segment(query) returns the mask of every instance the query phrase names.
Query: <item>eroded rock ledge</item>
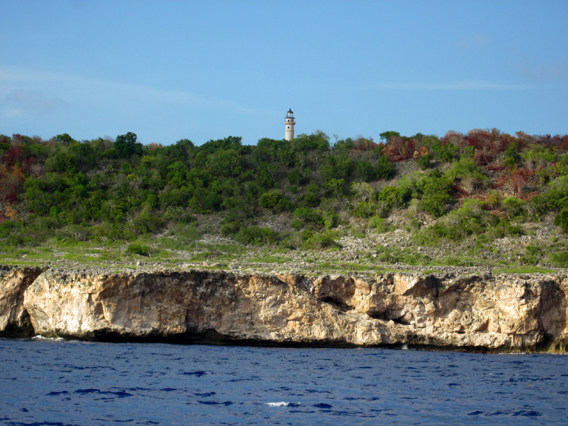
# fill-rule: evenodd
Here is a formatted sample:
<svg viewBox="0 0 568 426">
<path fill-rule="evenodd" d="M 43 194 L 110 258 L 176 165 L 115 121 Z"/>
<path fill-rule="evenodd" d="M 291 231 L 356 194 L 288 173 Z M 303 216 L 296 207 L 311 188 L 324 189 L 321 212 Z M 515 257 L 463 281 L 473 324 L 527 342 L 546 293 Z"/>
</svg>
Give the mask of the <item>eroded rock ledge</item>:
<svg viewBox="0 0 568 426">
<path fill-rule="evenodd" d="M 90 340 L 172 341 L 184 343 L 261 344 L 267 345 L 352 346 L 402 345 L 489 351 L 543 351 L 566 352 L 568 347 L 567 305 L 568 279 L 566 275 L 525 275 L 475 276 L 390 274 L 360 277 L 338 276 L 313 277 L 298 275 L 237 274 L 228 272 L 208 271 L 143 270 L 118 272 L 107 269 L 68 270 L 54 268 L 44 271 L 38 268 L 4 268 L 0 274 L 0 336 L 23 336 L 32 334 Z"/>
</svg>

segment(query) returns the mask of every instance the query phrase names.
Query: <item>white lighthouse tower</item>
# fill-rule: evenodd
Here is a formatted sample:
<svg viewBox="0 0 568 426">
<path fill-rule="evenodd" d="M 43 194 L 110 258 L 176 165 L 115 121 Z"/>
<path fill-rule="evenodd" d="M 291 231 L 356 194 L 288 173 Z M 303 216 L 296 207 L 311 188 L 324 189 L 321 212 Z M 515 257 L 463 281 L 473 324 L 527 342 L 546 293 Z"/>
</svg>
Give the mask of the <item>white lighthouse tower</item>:
<svg viewBox="0 0 568 426">
<path fill-rule="evenodd" d="M 285 140 L 290 141 L 294 139 L 294 127 L 295 123 L 294 119 L 293 112 L 290 108 L 285 118 Z"/>
</svg>

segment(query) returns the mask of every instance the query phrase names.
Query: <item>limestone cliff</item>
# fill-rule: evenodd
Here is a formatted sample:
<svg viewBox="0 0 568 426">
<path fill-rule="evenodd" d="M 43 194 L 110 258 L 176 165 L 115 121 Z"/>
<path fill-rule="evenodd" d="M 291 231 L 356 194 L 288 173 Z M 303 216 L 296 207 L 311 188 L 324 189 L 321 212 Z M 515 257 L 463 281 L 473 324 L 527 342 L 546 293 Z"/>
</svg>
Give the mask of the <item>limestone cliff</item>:
<svg viewBox="0 0 568 426">
<path fill-rule="evenodd" d="M 565 352 L 568 345 L 567 311 L 568 277 L 563 275 L 451 276 L 389 274 L 364 277 L 328 277 L 248 275 L 209 271 L 137 271 L 116 273 L 109 270 L 74 271 L 53 269 L 42 273 L 25 292 L 24 305 L 36 333 L 41 335 L 100 340 L 157 340 L 164 341 L 325 346 L 421 345 L 482 350 L 550 350 Z"/>
</svg>

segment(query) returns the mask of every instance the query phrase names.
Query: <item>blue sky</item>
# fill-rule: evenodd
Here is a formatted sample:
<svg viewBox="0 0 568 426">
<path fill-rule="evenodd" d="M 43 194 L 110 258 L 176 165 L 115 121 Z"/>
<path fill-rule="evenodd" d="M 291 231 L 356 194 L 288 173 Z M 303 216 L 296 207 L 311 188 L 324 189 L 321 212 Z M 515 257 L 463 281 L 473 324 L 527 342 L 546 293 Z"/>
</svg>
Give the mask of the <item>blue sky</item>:
<svg viewBox="0 0 568 426">
<path fill-rule="evenodd" d="M 418 133 L 442 135 L 451 130 L 465 132 L 474 128 L 497 128 L 509 134 L 521 130 L 531 134 L 568 134 L 568 1 L 338 1 L 175 1 L 1 0 L 0 5 L 0 133 L 38 135 L 45 139 L 64 132 L 79 140 L 123 134 L 132 130 L 143 144 L 156 142 L 167 145 L 185 137 L 198 144 L 228 136 L 242 136 L 244 144 L 255 144 L 259 138 L 284 138 L 284 113 L 292 107 L 296 118 L 296 134 L 320 130 L 340 138 L 363 136 L 379 139 L 379 134 L 390 129 L 407 136 Z"/>
</svg>

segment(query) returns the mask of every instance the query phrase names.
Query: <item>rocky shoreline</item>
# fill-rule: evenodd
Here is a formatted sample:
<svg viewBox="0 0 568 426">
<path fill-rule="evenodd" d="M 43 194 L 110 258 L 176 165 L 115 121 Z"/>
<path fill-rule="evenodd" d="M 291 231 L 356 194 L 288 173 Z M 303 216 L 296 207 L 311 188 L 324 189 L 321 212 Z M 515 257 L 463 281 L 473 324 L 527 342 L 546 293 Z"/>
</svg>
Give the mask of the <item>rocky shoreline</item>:
<svg viewBox="0 0 568 426">
<path fill-rule="evenodd" d="M 189 343 L 332 347 L 408 346 L 417 348 L 499 352 L 547 352 L 566 353 L 568 349 L 568 276 L 564 274 L 520 274 L 495 276 L 490 273 L 449 273 L 425 274 L 421 272 L 311 276 L 298 273 L 251 273 L 182 268 L 173 270 L 142 267 L 136 269 L 48 267 L 0 267 L 0 337 L 27 337 L 35 335 L 97 341 L 153 341 Z"/>
</svg>

